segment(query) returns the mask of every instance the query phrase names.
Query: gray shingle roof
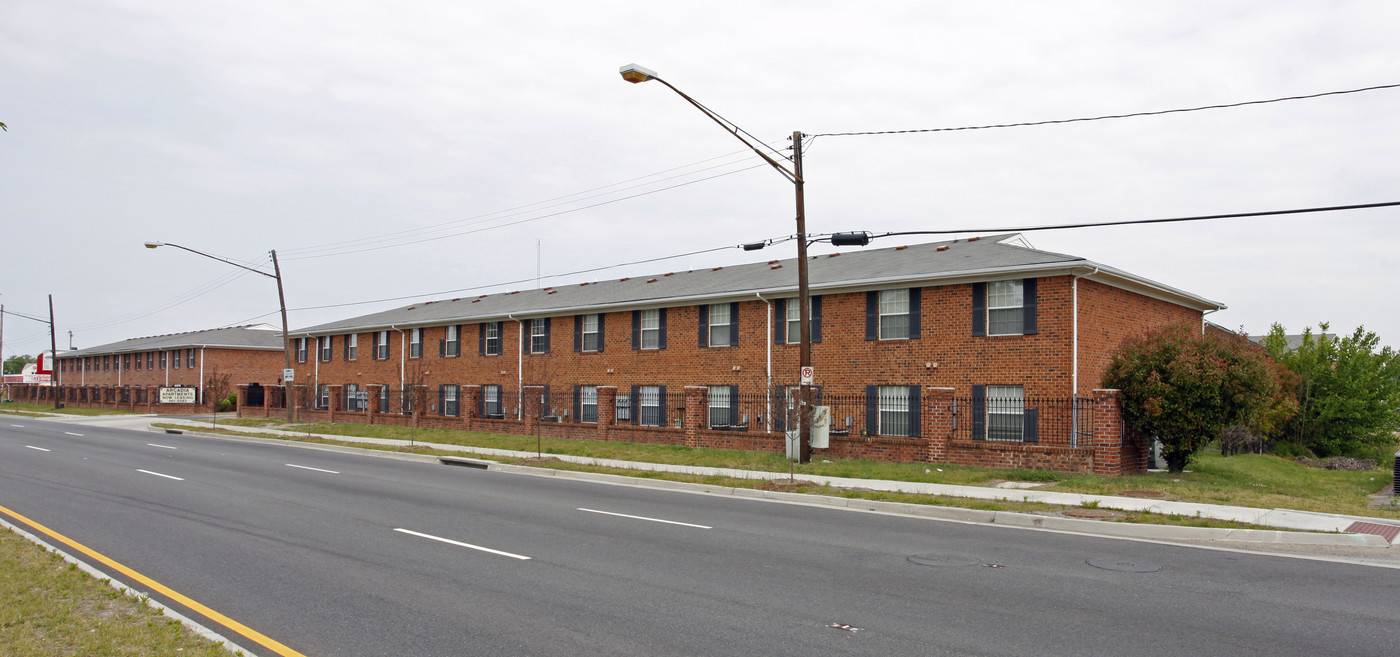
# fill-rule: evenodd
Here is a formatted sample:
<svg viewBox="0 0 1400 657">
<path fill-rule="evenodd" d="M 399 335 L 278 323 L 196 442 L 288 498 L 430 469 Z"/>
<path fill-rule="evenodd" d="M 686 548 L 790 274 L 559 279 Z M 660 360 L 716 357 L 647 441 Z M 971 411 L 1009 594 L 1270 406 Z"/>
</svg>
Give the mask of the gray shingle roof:
<svg viewBox="0 0 1400 657">
<path fill-rule="evenodd" d="M 282 331 L 265 324 L 212 329 L 129 339 L 118 342 L 62 353 L 63 358 L 110 354 L 204 347 L 282 351 Z"/>
<path fill-rule="evenodd" d="M 796 258 L 778 260 L 501 293 L 424 302 L 291 331 L 293 335 L 320 335 L 379 329 L 464 323 L 754 299 L 757 293 L 769 299 L 797 294 Z M 830 254 L 809 257 L 809 285 L 813 294 L 860 291 L 912 284 L 939 285 L 978 280 L 994 280 L 1074 271 L 1103 282 L 1203 310 L 1224 308 L 1221 304 L 1078 257 L 1033 249 L 1016 233 L 977 238 Z"/>
</svg>

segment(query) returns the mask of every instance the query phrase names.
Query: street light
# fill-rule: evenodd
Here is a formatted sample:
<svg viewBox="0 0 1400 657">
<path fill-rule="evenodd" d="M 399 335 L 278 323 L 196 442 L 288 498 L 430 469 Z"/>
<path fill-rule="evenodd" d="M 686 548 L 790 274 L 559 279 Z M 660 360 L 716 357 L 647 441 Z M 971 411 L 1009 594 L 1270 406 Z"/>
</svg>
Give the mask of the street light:
<svg viewBox="0 0 1400 657">
<path fill-rule="evenodd" d="M 796 212 L 800 339 L 800 374 L 812 373 L 810 322 L 810 307 L 804 191 L 801 153 L 803 133 L 794 130 L 791 138 L 793 143 L 792 169 L 784 166 L 759 148 L 761 142 L 735 124 L 720 116 L 661 78 L 652 70 L 633 64 L 619 68 L 623 79 L 634 84 L 654 80 L 666 86 L 695 107 L 743 143 L 794 185 Z M 811 427 L 810 377 L 799 377 L 798 414 L 799 461 L 806 464 L 812 458 L 809 432 Z"/>
<path fill-rule="evenodd" d="M 285 370 L 291 370 L 291 352 L 288 344 L 289 336 L 287 314 L 282 279 L 275 249 L 270 251 L 271 256 L 274 267 L 274 273 L 270 274 L 264 271 L 177 244 L 154 241 L 147 241 L 143 245 L 150 250 L 163 246 L 168 246 L 184 250 L 274 279 L 277 285 L 283 331 L 284 363 Z M 285 380 L 284 385 L 289 384 Z"/>
</svg>

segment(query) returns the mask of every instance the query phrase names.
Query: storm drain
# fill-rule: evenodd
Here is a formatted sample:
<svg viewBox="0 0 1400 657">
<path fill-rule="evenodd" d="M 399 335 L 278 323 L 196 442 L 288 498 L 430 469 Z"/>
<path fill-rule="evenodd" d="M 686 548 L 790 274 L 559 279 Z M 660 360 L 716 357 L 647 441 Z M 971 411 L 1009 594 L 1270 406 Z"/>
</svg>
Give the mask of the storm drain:
<svg viewBox="0 0 1400 657">
<path fill-rule="evenodd" d="M 1101 569 L 1124 572 L 1147 573 L 1161 571 L 1164 565 L 1151 561 L 1118 557 L 1098 557 L 1085 560 L 1088 565 Z"/>
</svg>

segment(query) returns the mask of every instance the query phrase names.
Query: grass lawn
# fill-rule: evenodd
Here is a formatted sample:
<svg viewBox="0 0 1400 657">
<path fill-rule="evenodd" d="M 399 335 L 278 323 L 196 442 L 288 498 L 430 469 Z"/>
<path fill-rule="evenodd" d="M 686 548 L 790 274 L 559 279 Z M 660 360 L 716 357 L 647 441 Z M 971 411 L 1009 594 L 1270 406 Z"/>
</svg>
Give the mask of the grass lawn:
<svg viewBox="0 0 1400 657">
<path fill-rule="evenodd" d="M 230 653 L 135 599 L 125 595 L 7 529 L 0 528 L 0 598 L 6 602 L 0 608 L 0 652 L 9 657 L 43 657 L 63 655 L 155 657 L 228 657 Z"/>
<path fill-rule="evenodd" d="M 1108 495 L 1145 491 L 1163 494 L 1171 500 L 1263 508 L 1280 508 L 1400 519 L 1400 507 L 1370 509 L 1368 496 L 1388 489 L 1391 480 L 1390 463 L 1369 471 L 1332 471 L 1309 468 L 1295 462 L 1268 455 L 1223 456 L 1206 451 L 1183 473 L 1152 473 L 1134 476 L 1113 477 L 1034 470 L 1008 470 L 925 463 L 889 463 L 860 460 L 819 461 L 795 467 L 796 472 L 825 476 L 984 486 L 1006 481 L 1027 481 L 1047 484 L 1042 490 Z M 564 454 L 622 460 L 787 473 L 791 465 L 781 454 L 735 450 L 703 449 L 672 445 L 542 438 L 538 444 L 542 455 Z M 272 419 L 225 420 L 221 425 L 276 428 L 300 432 L 398 439 L 442 444 L 536 452 L 536 437 L 436 429 L 415 429 L 378 425 L 338 424 L 288 424 Z M 633 476 L 660 477 L 659 473 L 616 472 Z M 722 485 L 755 486 L 750 480 L 737 480 Z M 589 469 L 559 462 L 548 467 Z M 971 501 L 949 497 L 960 506 L 969 506 Z"/>
<path fill-rule="evenodd" d="M 69 407 L 55 409 L 52 404 L 37 404 L 14 402 L 0 403 L 0 413 L 7 413 L 20 415 L 51 414 L 63 414 L 81 416 L 120 415 L 130 415 L 130 411 L 111 409 L 100 409 Z"/>
</svg>

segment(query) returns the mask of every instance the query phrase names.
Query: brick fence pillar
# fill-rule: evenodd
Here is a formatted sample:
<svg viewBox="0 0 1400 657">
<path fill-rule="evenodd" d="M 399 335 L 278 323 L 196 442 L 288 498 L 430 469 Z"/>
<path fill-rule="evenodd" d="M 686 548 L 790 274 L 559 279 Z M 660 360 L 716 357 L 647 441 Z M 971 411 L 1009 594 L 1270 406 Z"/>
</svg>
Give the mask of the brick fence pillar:
<svg viewBox="0 0 1400 657">
<path fill-rule="evenodd" d="M 246 384 L 235 384 L 236 404 L 236 417 L 245 417 L 245 409 L 247 405 L 247 397 L 249 385 Z M 136 397 L 133 394 L 133 403 Z"/>
<path fill-rule="evenodd" d="M 922 435 L 927 439 L 927 460 L 931 462 L 940 462 L 946 460 L 948 445 L 952 437 L 956 417 L 954 413 L 955 389 L 943 387 L 926 387 L 924 402 L 925 408 L 922 414 Z"/>
<path fill-rule="evenodd" d="M 344 408 L 344 390 L 342 385 L 327 385 L 328 394 L 327 413 L 327 421 L 333 423 L 336 421 L 336 415 L 338 411 Z"/>
<path fill-rule="evenodd" d="M 689 447 L 696 447 L 700 445 L 699 434 L 700 430 L 708 426 L 706 415 L 708 404 L 708 386 L 685 386 L 684 391 L 685 408 L 683 416 L 684 444 Z"/>
<path fill-rule="evenodd" d="M 1092 394 L 1093 403 L 1092 442 L 1094 448 L 1093 473 L 1100 475 L 1120 475 L 1124 473 L 1123 452 L 1125 433 L 1119 401 L 1119 391 L 1111 389 L 1095 389 Z"/>
<path fill-rule="evenodd" d="M 463 385 L 460 387 L 459 400 L 459 413 L 464 422 L 472 419 L 479 418 L 481 413 L 483 390 L 481 385 Z"/>
<path fill-rule="evenodd" d="M 616 404 L 617 388 L 613 386 L 597 386 L 597 425 L 598 439 L 607 440 L 612 427 L 616 424 Z"/>
</svg>

